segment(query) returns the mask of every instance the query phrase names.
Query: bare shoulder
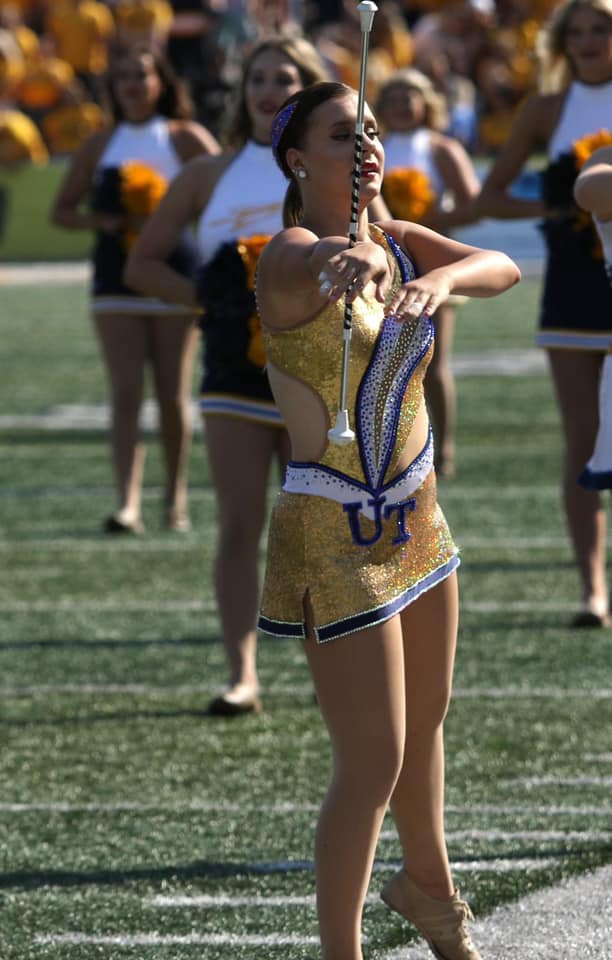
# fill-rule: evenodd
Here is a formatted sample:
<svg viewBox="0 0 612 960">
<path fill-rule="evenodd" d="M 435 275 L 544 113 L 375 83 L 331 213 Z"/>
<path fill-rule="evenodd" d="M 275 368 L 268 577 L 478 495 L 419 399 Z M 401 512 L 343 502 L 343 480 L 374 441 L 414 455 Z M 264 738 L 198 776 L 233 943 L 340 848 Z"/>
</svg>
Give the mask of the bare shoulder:
<svg viewBox="0 0 612 960">
<path fill-rule="evenodd" d="M 171 120 L 168 124 L 173 143 L 182 161 L 185 162 L 199 155 L 217 155 L 221 153 L 221 148 L 217 140 L 207 128 L 195 121 L 189 120 Z"/>
<path fill-rule="evenodd" d="M 188 194 L 192 197 L 194 207 L 200 210 L 204 208 L 209 200 L 217 183 L 234 158 L 234 153 L 222 153 L 215 155 L 200 155 L 188 161 L 174 179 L 172 187 L 177 192 Z"/>
<path fill-rule="evenodd" d="M 311 270 L 309 258 L 319 238 L 309 230 L 301 227 L 290 227 L 275 235 L 264 248 L 259 261 L 257 273 L 257 297 L 260 314 L 265 325 L 280 329 L 293 327 L 302 322 L 320 306 L 320 298 L 317 284 Z"/>
<path fill-rule="evenodd" d="M 258 274 L 258 282 L 262 287 L 272 283 L 274 291 L 281 292 L 285 287 L 292 288 L 302 272 L 303 265 L 307 262 L 307 257 L 319 239 L 314 233 L 300 226 L 292 226 L 281 231 L 273 236 L 262 252 L 259 263 Z"/>
</svg>

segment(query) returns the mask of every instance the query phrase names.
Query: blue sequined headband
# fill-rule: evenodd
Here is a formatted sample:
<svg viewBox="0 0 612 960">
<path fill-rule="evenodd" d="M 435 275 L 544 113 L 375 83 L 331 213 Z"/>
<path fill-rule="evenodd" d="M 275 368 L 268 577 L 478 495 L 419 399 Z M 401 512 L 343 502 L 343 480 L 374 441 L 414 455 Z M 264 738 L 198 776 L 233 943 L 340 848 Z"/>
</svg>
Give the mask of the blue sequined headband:
<svg viewBox="0 0 612 960">
<path fill-rule="evenodd" d="M 277 152 L 277 148 L 284 131 L 298 105 L 298 101 L 294 101 L 281 110 L 274 119 L 271 129 L 271 142 L 275 158 L 279 163 L 279 158 Z"/>
</svg>

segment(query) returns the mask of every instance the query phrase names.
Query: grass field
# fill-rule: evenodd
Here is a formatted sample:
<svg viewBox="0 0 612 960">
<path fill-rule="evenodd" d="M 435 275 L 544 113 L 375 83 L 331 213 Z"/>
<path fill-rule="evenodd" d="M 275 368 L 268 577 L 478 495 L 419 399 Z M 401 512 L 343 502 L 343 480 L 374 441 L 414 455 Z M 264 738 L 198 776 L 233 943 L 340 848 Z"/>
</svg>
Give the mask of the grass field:
<svg viewBox="0 0 612 960">
<path fill-rule="evenodd" d="M 214 506 L 201 441 L 196 440 L 191 465 L 193 533 L 183 536 L 161 532 L 161 459 L 153 437 L 146 471 L 145 538 L 112 540 L 98 532 L 101 519 L 114 505 L 106 436 L 100 429 L 44 428 L 44 415 L 57 408 L 104 403 L 106 390 L 81 288 L 32 284 L 2 289 L 0 322 L 5 360 L 0 388 L 1 462 L 0 507 L 0 653 L 2 721 L 0 820 L 1 960 L 88 960 L 95 957 L 146 960 L 299 960 L 317 957 L 312 861 L 312 829 L 329 770 L 329 752 L 299 645 L 262 639 L 259 657 L 265 709 L 263 715 L 237 721 L 205 717 L 205 703 L 226 678 L 209 573 L 215 534 Z M 559 436 L 549 380 L 536 375 L 465 375 L 459 381 L 458 476 L 440 487 L 440 498 L 462 551 L 462 615 L 453 704 L 447 722 L 449 847 L 457 882 L 477 913 L 612 860 L 610 633 L 568 628 L 579 593 L 558 500 Z M 530 348 L 538 288 L 531 280 L 496 301 L 471 302 L 460 310 L 456 355 Z M 368 959 L 377 960 L 412 937 L 411 929 L 377 902 L 376 893 L 401 856 L 389 820 L 381 838 L 365 920 Z"/>
<path fill-rule="evenodd" d="M 0 235 L 0 262 L 45 260 L 54 261 L 83 258 L 88 255 L 92 245 L 91 232 L 69 230 L 53 227 L 49 222 L 49 214 L 54 197 L 67 166 L 66 160 L 54 160 L 44 167 L 27 166 L 14 171 L 0 171 L 0 192 L 5 192 L 6 208 L 4 228 Z"/>
</svg>

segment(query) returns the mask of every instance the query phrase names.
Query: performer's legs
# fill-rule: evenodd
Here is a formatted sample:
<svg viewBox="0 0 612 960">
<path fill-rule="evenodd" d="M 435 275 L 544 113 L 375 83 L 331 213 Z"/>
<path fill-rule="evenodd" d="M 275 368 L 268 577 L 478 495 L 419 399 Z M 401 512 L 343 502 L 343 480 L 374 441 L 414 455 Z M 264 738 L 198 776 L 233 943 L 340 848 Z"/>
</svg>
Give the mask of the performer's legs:
<svg viewBox="0 0 612 960">
<path fill-rule="evenodd" d="M 205 420 L 205 434 L 212 480 L 217 498 L 219 531 L 215 567 L 215 586 L 224 642 L 230 670 L 230 687 L 242 686 L 238 695 L 239 705 L 251 706 L 258 691 L 256 664 L 256 622 L 259 601 L 258 550 L 267 511 L 267 495 L 271 464 L 278 456 L 284 430 L 227 416 L 206 415 Z"/>
<path fill-rule="evenodd" d="M 568 526 L 582 583 L 585 611 L 602 617 L 608 610 L 608 594 L 606 580 L 606 555 L 607 519 L 599 492 L 585 489 L 577 483 L 577 479 L 593 451 L 599 422 L 598 401 L 599 380 L 604 354 L 593 351 L 563 350 L 549 350 L 549 361 L 561 416 L 565 450 L 562 480 L 563 498 Z"/>
<path fill-rule="evenodd" d="M 184 530 L 189 528 L 187 500 L 187 468 L 192 432 L 190 402 L 193 367 L 199 340 L 199 330 L 193 320 L 185 317 L 166 316 L 151 318 L 151 358 L 160 417 L 160 431 L 166 467 L 165 524 L 170 529 Z"/>
<path fill-rule="evenodd" d="M 406 694 L 406 727 L 405 750 L 401 771 L 391 799 L 391 809 L 398 831 L 403 852 L 405 869 L 418 888 L 431 897 L 446 899 L 452 895 L 453 889 L 446 847 L 444 825 L 444 756 L 443 723 L 450 699 L 458 623 L 458 594 L 456 573 L 424 594 L 402 612 L 401 617 L 404 651 L 404 678 Z"/>
<path fill-rule="evenodd" d="M 400 623 L 397 617 L 382 625 L 321 644 L 309 638 L 304 645 L 314 680 L 318 701 L 330 736 L 333 753 L 333 773 L 328 792 L 322 806 L 316 834 L 315 851 L 317 883 L 317 903 L 323 960 L 361 960 L 361 917 L 380 828 L 402 762 L 405 717 L 403 648 Z"/>
<path fill-rule="evenodd" d="M 424 380 L 426 399 L 434 434 L 436 473 L 442 477 L 453 477 L 455 470 L 455 441 L 456 395 L 455 382 L 451 366 L 451 361 L 455 323 L 455 307 L 444 303 L 436 312 L 432 319 L 435 326 L 435 349 Z"/>
<path fill-rule="evenodd" d="M 139 416 L 143 397 L 144 371 L 147 354 L 146 322 L 143 317 L 109 314 L 95 316 L 95 325 L 102 348 L 111 392 L 111 423 L 110 438 L 118 493 L 119 509 L 116 515 L 117 520 L 129 527 L 136 527 L 140 524 L 142 479 L 145 450 L 140 438 Z"/>
</svg>

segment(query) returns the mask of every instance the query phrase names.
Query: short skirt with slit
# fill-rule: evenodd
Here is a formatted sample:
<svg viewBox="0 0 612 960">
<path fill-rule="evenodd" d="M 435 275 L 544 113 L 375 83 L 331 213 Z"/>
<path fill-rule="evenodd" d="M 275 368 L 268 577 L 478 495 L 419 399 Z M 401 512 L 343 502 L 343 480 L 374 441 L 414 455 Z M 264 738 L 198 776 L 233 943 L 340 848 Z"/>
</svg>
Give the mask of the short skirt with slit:
<svg viewBox="0 0 612 960">
<path fill-rule="evenodd" d="M 398 537 L 396 514 L 382 522 L 382 535 L 370 546 L 356 545 L 344 505 L 326 497 L 280 491 L 274 508 L 268 545 L 268 573 L 264 586 L 259 623 L 261 629 L 274 635 L 301 638 L 306 636 L 304 605 L 306 597 L 312 611 L 316 641 L 322 642 L 372 626 L 389 619 L 425 592 L 449 576 L 459 566 L 459 555 L 436 497 L 436 481 L 433 469 L 411 497 L 415 504 L 404 515 L 404 536 Z M 375 538 L 376 523 L 366 516 L 359 515 L 360 534 L 364 542 Z"/>
</svg>

